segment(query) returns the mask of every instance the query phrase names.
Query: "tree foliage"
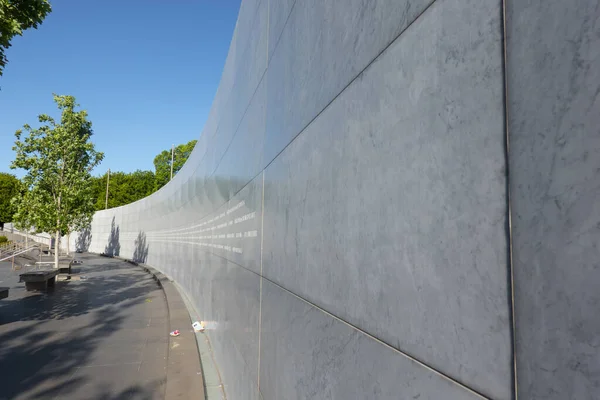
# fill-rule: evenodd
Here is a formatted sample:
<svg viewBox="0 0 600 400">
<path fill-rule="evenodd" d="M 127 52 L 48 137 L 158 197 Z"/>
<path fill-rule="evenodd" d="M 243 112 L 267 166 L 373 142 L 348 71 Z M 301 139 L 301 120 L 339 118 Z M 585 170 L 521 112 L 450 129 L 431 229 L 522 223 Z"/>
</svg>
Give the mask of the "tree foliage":
<svg viewBox="0 0 600 400">
<path fill-rule="evenodd" d="M 155 174 L 155 191 L 159 189 L 169 182 L 171 171 L 171 149 L 165 150 L 160 153 L 154 158 Z M 174 150 L 173 165 L 173 177 L 181 169 L 189 157 L 196 144 L 197 140 L 192 140 L 190 142 L 176 146 Z"/>
<path fill-rule="evenodd" d="M 118 207 L 132 203 L 150 195 L 168 182 L 170 175 L 170 170 L 171 154 L 170 150 L 165 150 L 155 157 L 155 166 L 158 165 L 159 176 L 162 176 L 162 184 L 157 184 L 155 172 L 138 170 L 131 173 L 119 172 L 111 171 L 109 181 L 108 208 Z M 106 209 L 106 196 L 107 174 L 93 177 L 90 184 L 94 199 L 95 209 L 97 211 Z M 184 144 L 180 145 L 175 148 L 175 153 L 174 174 L 176 174 L 187 160 L 196 143 L 196 139 Z"/>
<path fill-rule="evenodd" d="M 144 171 L 138 170 L 132 173 L 116 172 L 110 172 L 109 186 L 108 203 L 109 208 L 117 207 L 131 203 L 141 199 L 153 193 L 154 189 L 154 173 L 151 171 Z M 107 174 L 93 178 L 92 183 L 95 201 L 95 210 L 101 210 L 105 209 Z"/>
<path fill-rule="evenodd" d="M 15 36 L 20 35 L 26 30 L 30 28 L 38 29 L 37 28 L 51 11 L 51 6 L 48 0 L 0 0 L 0 76 L 2 76 L 4 68 L 8 60 L 5 55 L 5 51 L 11 46 L 11 41 Z"/>
<path fill-rule="evenodd" d="M 14 175 L 0 172 L 0 229 L 2 229 L 5 223 L 12 222 L 14 213 L 16 212 L 16 206 L 12 199 L 18 196 L 22 188 L 21 183 Z"/>
<path fill-rule="evenodd" d="M 96 151 L 94 145 L 90 140 L 93 134 L 92 127 L 85 110 L 76 111 L 77 104 L 74 97 L 54 95 L 54 100 L 61 112 L 61 117 L 59 123 L 44 113 L 37 118 L 42 126 L 36 129 L 24 124 L 25 137 L 22 130 L 17 131 L 15 146 L 16 158 L 10 168 L 23 168 L 27 172 L 23 180 L 26 190 L 18 201 L 18 209 L 14 219 L 21 227 L 28 228 L 35 227 L 36 231 L 54 232 L 58 243 L 60 236 L 89 225 L 95 210 L 90 171 L 102 161 L 103 153 Z"/>
</svg>

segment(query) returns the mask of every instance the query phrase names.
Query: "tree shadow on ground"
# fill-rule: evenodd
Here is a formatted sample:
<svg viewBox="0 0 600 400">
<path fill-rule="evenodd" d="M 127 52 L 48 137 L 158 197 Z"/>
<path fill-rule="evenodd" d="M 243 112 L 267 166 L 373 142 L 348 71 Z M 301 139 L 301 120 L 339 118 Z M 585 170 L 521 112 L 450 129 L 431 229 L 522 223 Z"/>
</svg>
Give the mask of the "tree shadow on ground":
<svg viewBox="0 0 600 400">
<path fill-rule="evenodd" d="M 19 255 L 14 257 L 14 259 L 6 260 L 12 263 L 14 260 L 14 271 L 18 271 L 21 273 L 36 269 L 37 268 L 35 264 L 36 262 L 40 261 L 40 250 L 36 248 L 26 253 L 19 254 Z"/>
<path fill-rule="evenodd" d="M 97 385 L 97 387 L 92 391 L 97 394 L 95 398 L 101 400 L 150 400 L 164 398 L 158 393 L 160 392 L 164 393 L 165 389 L 166 380 L 154 380 L 144 385 L 133 385 L 116 393 L 112 393 L 110 389 L 103 385 Z"/>
<path fill-rule="evenodd" d="M 92 236 L 91 229 L 90 225 L 78 232 L 78 234 L 75 245 L 75 251 L 79 253 L 88 251 L 91 244 Z"/>
<path fill-rule="evenodd" d="M 0 399 L 29 398 L 35 399 L 70 398 L 69 393 L 93 385 L 85 375 L 78 372 L 93 360 L 91 356 L 101 350 L 107 338 L 127 325 L 144 323 L 132 315 L 153 291 L 160 290 L 154 281 L 139 269 L 115 260 L 106 260 L 111 264 L 122 264 L 113 271 L 91 277 L 85 281 L 66 283 L 57 282 L 56 290 L 43 294 L 27 294 L 23 297 L 3 300 L 0 307 Z M 105 399 L 145 399 L 164 398 L 156 390 L 164 392 L 164 380 L 124 388 L 106 384 L 99 388 L 91 388 L 90 398 Z"/>
<path fill-rule="evenodd" d="M 104 254 L 110 256 L 119 256 L 120 252 L 120 243 L 119 238 L 120 234 L 120 230 L 119 226 L 115 222 L 115 217 L 113 216 L 111 224 L 111 231 L 108 239 L 108 243 L 105 249 Z"/>
<path fill-rule="evenodd" d="M 83 315 L 102 307 L 116 304 L 133 305 L 132 301 L 141 299 L 146 293 L 159 289 L 154 280 L 139 281 L 141 274 L 131 274 L 131 270 L 138 271 L 140 270 L 119 260 L 115 261 L 82 269 L 81 272 L 87 274 L 110 271 L 112 273 L 99 276 L 93 276 L 79 282 L 58 281 L 54 290 L 50 289 L 45 293 L 32 293 L 26 296 L 0 304 L 0 326 L 17 321 L 31 321 L 58 320 L 75 316 Z"/>
<path fill-rule="evenodd" d="M 145 263 L 147 259 L 149 248 L 147 241 L 146 234 L 140 230 L 134 244 L 135 246 L 133 256 L 133 261 L 139 263 Z"/>
</svg>

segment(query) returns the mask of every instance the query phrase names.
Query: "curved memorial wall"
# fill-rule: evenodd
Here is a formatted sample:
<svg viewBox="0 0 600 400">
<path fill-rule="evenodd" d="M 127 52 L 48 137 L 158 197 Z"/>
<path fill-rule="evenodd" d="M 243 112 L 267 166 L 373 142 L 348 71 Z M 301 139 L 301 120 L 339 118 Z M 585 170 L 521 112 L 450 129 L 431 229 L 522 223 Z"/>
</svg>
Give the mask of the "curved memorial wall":
<svg viewBox="0 0 600 400">
<path fill-rule="evenodd" d="M 151 265 L 171 277 L 184 289 L 209 327 L 208 331 L 228 399 L 513 399 L 516 386 L 522 399 L 593 399 L 600 389 L 599 355 L 600 213 L 600 33 L 599 0 L 546 1 L 488 0 L 244 0 L 216 96 L 198 143 L 184 168 L 160 191 L 133 204 L 96 213 L 91 230 L 71 239 L 79 249 L 116 255 Z"/>
</svg>

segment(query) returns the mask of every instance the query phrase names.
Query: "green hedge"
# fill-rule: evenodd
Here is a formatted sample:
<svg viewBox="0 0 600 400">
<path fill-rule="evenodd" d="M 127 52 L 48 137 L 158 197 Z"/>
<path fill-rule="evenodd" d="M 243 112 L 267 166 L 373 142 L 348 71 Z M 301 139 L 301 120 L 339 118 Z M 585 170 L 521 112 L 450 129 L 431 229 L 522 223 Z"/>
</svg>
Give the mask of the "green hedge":
<svg viewBox="0 0 600 400">
<path fill-rule="evenodd" d="M 0 244 L 7 243 L 9 241 L 7 237 L 5 236 L 0 236 Z"/>
</svg>

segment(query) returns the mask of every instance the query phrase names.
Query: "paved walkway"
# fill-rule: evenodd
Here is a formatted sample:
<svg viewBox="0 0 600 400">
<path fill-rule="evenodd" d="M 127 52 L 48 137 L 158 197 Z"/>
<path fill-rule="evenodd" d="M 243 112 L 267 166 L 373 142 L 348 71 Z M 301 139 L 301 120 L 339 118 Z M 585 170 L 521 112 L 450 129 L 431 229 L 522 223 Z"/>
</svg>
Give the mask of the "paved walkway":
<svg viewBox="0 0 600 400">
<path fill-rule="evenodd" d="M 84 254 L 76 257 L 85 261 L 83 265 L 74 267 L 87 279 L 58 282 L 54 291 L 44 294 L 25 291 L 23 283 L 18 283 L 18 271 L 12 272 L 10 263 L 0 262 L 0 286 L 11 287 L 9 297 L 0 301 L 0 399 L 165 399 L 167 354 L 169 342 L 168 313 L 164 293 L 150 275 L 138 268 L 119 260 Z"/>
</svg>

